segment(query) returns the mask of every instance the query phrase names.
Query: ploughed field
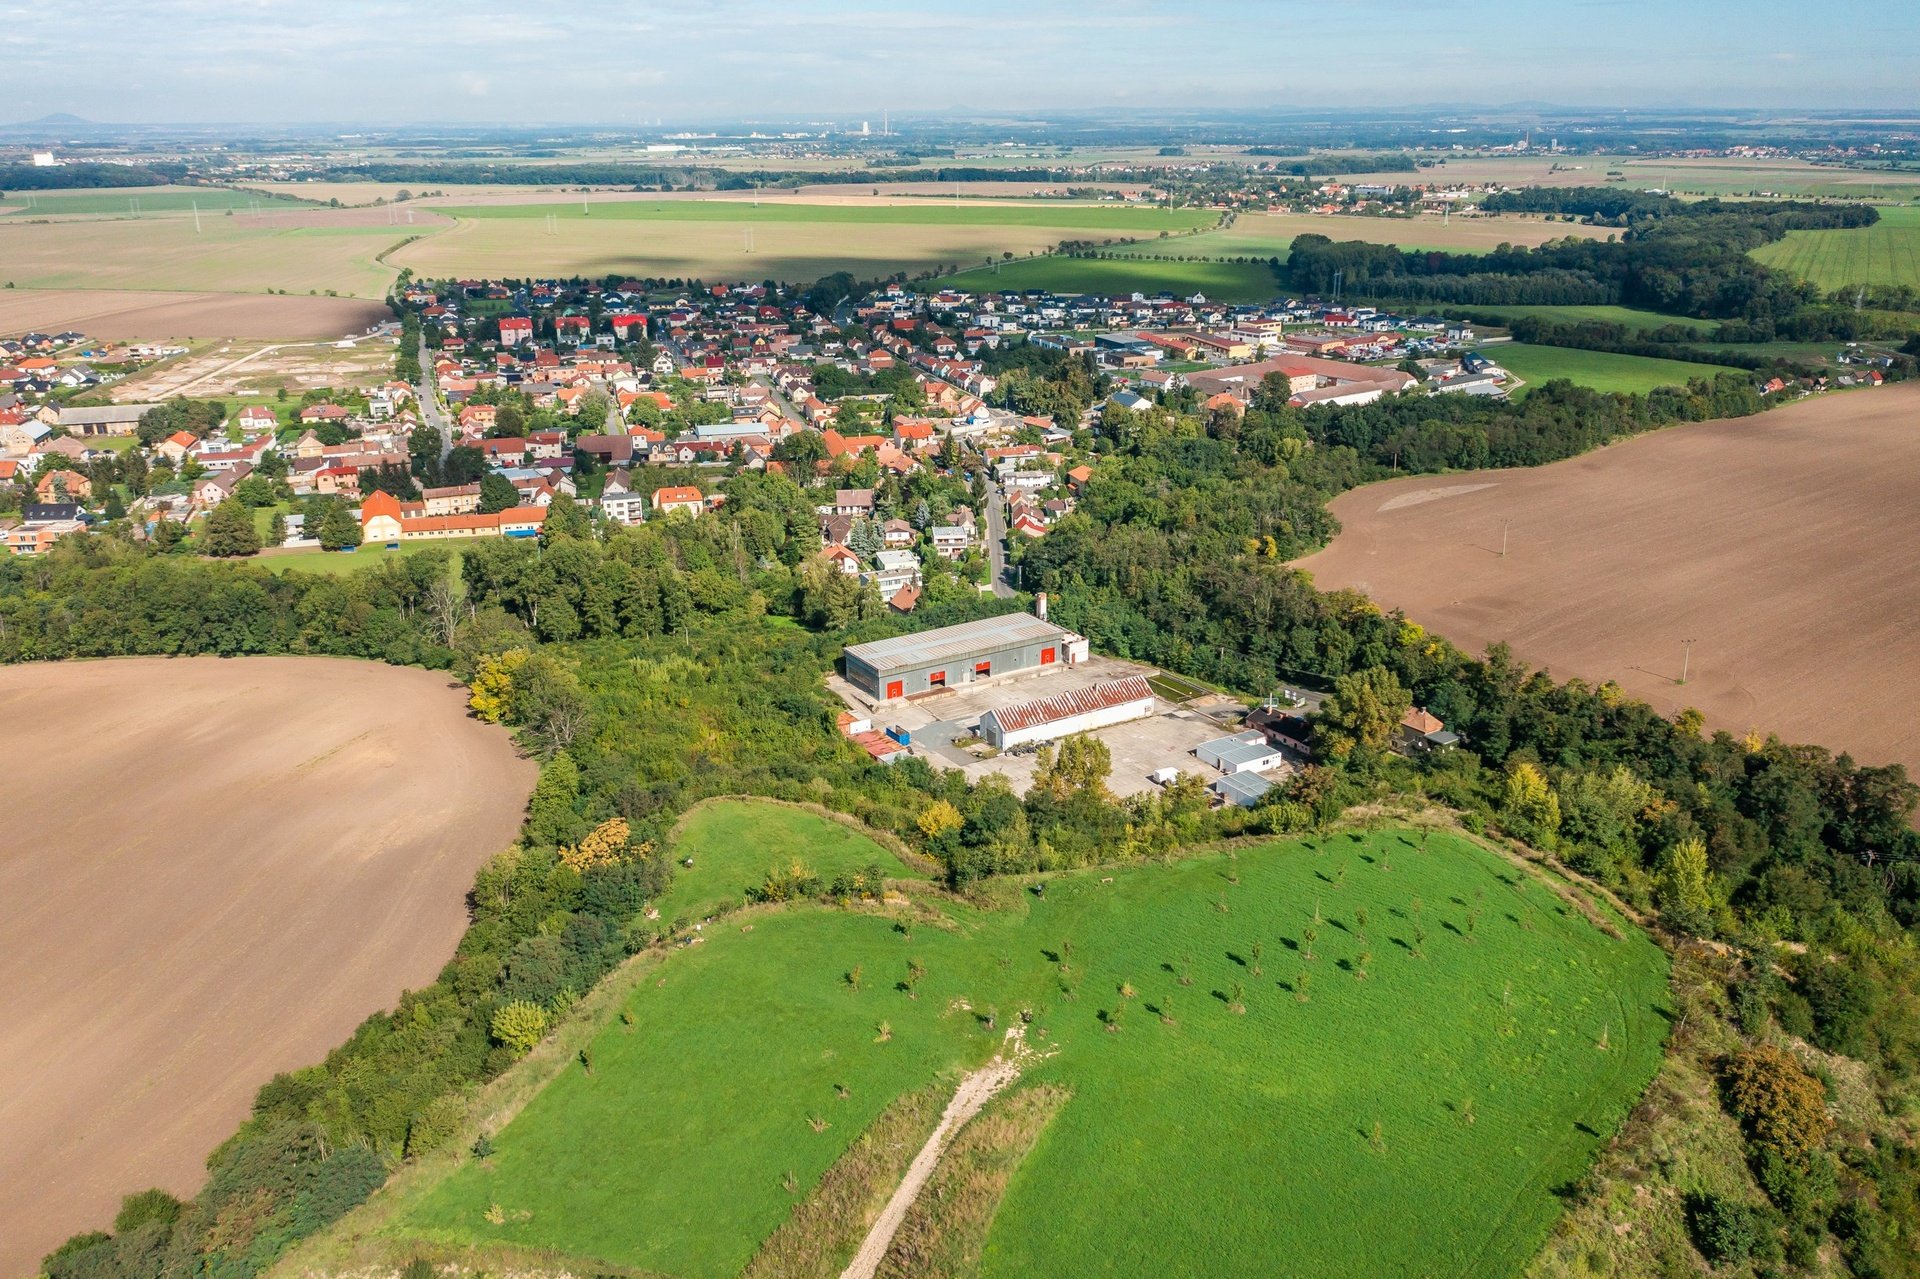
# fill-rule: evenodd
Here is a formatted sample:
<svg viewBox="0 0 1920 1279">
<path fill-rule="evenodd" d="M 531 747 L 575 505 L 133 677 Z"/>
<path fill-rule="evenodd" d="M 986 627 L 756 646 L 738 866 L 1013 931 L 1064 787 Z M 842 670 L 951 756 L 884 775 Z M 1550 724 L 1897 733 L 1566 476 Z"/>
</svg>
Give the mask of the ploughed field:
<svg viewBox="0 0 1920 1279">
<path fill-rule="evenodd" d="M 840 1271 L 961 1077 L 1023 1036 L 1021 1079 L 961 1131 L 912 1209 L 880 1275 L 1518 1275 L 1560 1210 L 1554 1189 L 1577 1179 L 1659 1064 L 1666 965 L 1656 946 L 1534 873 L 1451 834 L 1390 830 L 1287 841 L 1169 864 L 1055 876 L 1040 897 L 1015 882 L 988 885 L 989 902 L 967 905 L 906 880 L 888 910 L 796 904 L 708 921 L 697 944 L 633 961 L 582 1024 L 531 1058 L 475 1108 L 475 1129 L 337 1225 L 316 1253 L 288 1265 L 342 1271 L 450 1247 L 487 1270 L 532 1250 L 579 1273 L 615 1265 L 683 1279 Z M 737 881 L 804 841 L 823 840 L 811 868 L 885 860 L 806 812 L 730 801 L 689 818 L 672 851 Z M 772 1264 L 763 1251 L 817 1258 L 805 1268 Z M 746 829 L 761 831 L 764 847 L 740 848 Z M 486 1132 L 491 1156 L 467 1148 Z"/>
<path fill-rule="evenodd" d="M 1326 549 L 1299 562 L 1323 589 L 1355 587 L 1474 652 L 1504 639 L 1522 659 L 1564 677 L 1611 680 L 1665 712 L 1697 706 L 1712 726 L 1738 732 L 1753 728 L 1850 752 L 1863 763 L 1920 765 L 1920 734 L 1902 694 L 1920 679 L 1920 636 L 1913 625 L 1914 584 L 1920 580 L 1920 494 L 1911 479 L 1920 463 L 1920 386 L 1832 394 L 1750 418 L 1675 427 L 1542 468 L 1403 478 L 1351 491 L 1331 503 L 1344 529 Z M 1695 642 L 1680 685 L 1687 640 Z"/>
<path fill-rule="evenodd" d="M 0 845 L 0 982 L 9 1012 L 0 1021 L 0 1276 L 22 1276 L 72 1231 L 106 1225 L 124 1193 L 157 1184 L 184 1196 L 199 1188 L 205 1156 L 244 1119 L 256 1090 L 276 1073 L 313 1063 L 406 989 L 431 982 L 466 926 L 465 894 L 479 865 L 513 838 L 536 771 L 502 731 L 472 720 L 444 675 L 324 658 L 134 659 L 0 667 L 0 750 L 15 766 Z"/>
</svg>

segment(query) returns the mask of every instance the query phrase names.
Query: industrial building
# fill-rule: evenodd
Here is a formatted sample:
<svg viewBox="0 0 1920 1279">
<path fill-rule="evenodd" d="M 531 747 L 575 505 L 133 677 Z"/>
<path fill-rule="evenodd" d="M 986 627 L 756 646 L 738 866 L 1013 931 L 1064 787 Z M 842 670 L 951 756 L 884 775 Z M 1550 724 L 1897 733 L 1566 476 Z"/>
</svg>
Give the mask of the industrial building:
<svg viewBox="0 0 1920 1279">
<path fill-rule="evenodd" d="M 849 646 L 844 653 L 845 675 L 850 684 L 877 702 L 887 702 L 1004 675 L 1038 671 L 1087 659 L 1087 639 L 1028 613 L 1014 613 L 914 634 Z"/>
<path fill-rule="evenodd" d="M 1143 676 L 1131 676 L 989 711 L 980 719 L 979 736 L 996 749 L 1052 740 L 1152 715 L 1156 706 L 1155 695 Z"/>
<path fill-rule="evenodd" d="M 1282 750 L 1270 742 L 1264 733 L 1258 730 L 1250 730 L 1242 733 L 1205 742 L 1195 748 L 1196 758 L 1225 774 L 1258 773 L 1279 767 L 1286 761 Z"/>
<path fill-rule="evenodd" d="M 1252 772 L 1230 774 L 1217 779 L 1209 785 L 1209 790 L 1227 806 L 1254 807 L 1273 788 L 1272 783 Z"/>
</svg>

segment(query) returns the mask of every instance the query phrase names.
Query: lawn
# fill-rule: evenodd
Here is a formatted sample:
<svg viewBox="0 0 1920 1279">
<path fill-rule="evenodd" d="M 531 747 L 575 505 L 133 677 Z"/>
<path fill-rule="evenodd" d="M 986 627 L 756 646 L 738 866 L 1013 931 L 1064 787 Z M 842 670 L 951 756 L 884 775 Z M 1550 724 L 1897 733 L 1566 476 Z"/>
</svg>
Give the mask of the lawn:
<svg viewBox="0 0 1920 1279">
<path fill-rule="evenodd" d="M 1920 288 L 1920 205 L 1881 207 L 1881 220 L 1873 227 L 1839 230 L 1790 231 L 1783 240 L 1754 249 L 1752 256 L 1763 263 L 1803 278 L 1823 289 L 1834 290 L 1863 285 L 1887 285 Z"/>
<path fill-rule="evenodd" d="M 1484 348 L 1482 353 L 1528 384 L 1516 393 L 1522 397 L 1532 388 L 1559 377 L 1602 391 L 1644 394 L 1660 386 L 1685 386 L 1692 378 L 1711 378 L 1729 370 L 1724 366 L 1556 347 L 1513 343 Z"/>
<path fill-rule="evenodd" d="M 996 269 L 976 268 L 930 282 L 927 287 L 949 287 L 969 292 L 1012 292 L 1035 289 L 1064 293 L 1125 294 L 1137 291 L 1149 295 L 1165 291 L 1184 297 L 1198 293 L 1223 302 L 1269 301 L 1282 291 L 1267 265 L 1208 261 L 1186 262 L 1149 258 L 1078 258 L 1046 256 L 1013 261 Z"/>
<path fill-rule="evenodd" d="M 1073 1095 L 1012 1177 L 988 1236 L 980 1270 L 988 1276 L 1150 1274 L 1496 1276 L 1519 1274 L 1561 1209 L 1557 1191 L 1577 1179 L 1658 1067 L 1664 1034 L 1665 958 L 1638 932 L 1611 938 L 1530 873 L 1454 836 L 1388 831 L 1273 844 L 1166 865 L 1055 876 L 1040 899 L 1004 884 L 995 910 L 934 903 L 931 919 L 806 906 L 717 927 L 646 974 L 590 1045 L 591 1074 L 571 1063 L 493 1139 L 497 1154 L 412 1185 L 382 1206 L 386 1239 L 553 1249 L 587 1264 L 629 1265 L 686 1279 L 732 1277 L 866 1126 L 897 1096 L 985 1061 L 1023 1010 L 1032 1010 L 1027 1080 L 1065 1085 Z M 900 988 L 911 959 L 924 968 L 914 999 Z"/>
<path fill-rule="evenodd" d="M 454 559 L 453 570 L 457 578 L 459 554 L 455 546 L 447 541 L 423 540 L 392 547 L 381 545 L 363 546 L 351 552 L 332 552 L 315 549 L 293 551 L 257 557 L 254 562 L 276 573 L 294 570 L 332 574 L 343 574 L 366 570 L 386 560 L 418 554 L 435 549 L 452 552 Z"/>
<path fill-rule="evenodd" d="M 721 800 L 701 805 L 687 814 L 675 832 L 671 852 L 677 863 L 692 857 L 694 866 L 677 865 L 673 888 L 657 904 L 663 920 L 698 920 L 744 902 L 748 888 L 762 885 L 771 870 L 786 871 L 797 863 L 829 882 L 841 872 L 857 872 L 878 863 L 889 878 L 913 874 L 895 855 L 866 835 L 809 810 L 761 800 Z"/>
</svg>

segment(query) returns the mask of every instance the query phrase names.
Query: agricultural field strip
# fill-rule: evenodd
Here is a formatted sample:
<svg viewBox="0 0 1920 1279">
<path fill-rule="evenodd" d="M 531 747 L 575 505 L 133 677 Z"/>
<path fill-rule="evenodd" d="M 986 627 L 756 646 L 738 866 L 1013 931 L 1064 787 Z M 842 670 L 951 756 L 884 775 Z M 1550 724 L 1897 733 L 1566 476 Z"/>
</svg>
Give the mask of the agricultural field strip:
<svg viewBox="0 0 1920 1279">
<path fill-rule="evenodd" d="M 870 205 L 729 200 L 690 200 L 665 202 L 608 201 L 589 204 L 569 203 L 501 205 L 426 205 L 431 211 L 459 219 L 543 221 L 548 217 L 567 220 L 738 222 L 804 222 L 867 225 L 1062 227 L 1091 230 L 1130 231 L 1197 230 L 1215 225 L 1220 214 L 1206 210 L 1166 210 L 1148 207 L 1038 203 L 932 203 Z"/>
</svg>

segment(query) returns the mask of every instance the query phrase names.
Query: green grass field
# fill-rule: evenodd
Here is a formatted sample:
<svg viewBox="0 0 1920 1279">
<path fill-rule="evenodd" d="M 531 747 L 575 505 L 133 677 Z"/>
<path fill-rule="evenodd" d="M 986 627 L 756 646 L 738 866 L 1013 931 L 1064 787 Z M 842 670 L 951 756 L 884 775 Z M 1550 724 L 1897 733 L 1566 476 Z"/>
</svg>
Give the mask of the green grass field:
<svg viewBox="0 0 1920 1279">
<path fill-rule="evenodd" d="M 363 546 L 351 552 L 331 552 L 314 549 L 290 551 L 282 554 L 264 555 L 252 561 L 276 573 L 294 570 L 332 574 L 343 574 L 367 570 L 385 560 L 415 555 L 434 549 L 453 551 L 455 559 L 453 570 L 458 575 L 458 549 L 452 542 L 429 540 L 402 544 L 392 548 L 382 545 Z M 272 512 L 266 512 L 270 522 Z"/>
<path fill-rule="evenodd" d="M 1920 204 L 1880 208 L 1881 220 L 1872 227 L 1843 230 L 1789 231 L 1785 239 L 1753 250 L 1753 256 L 1763 263 L 1803 278 L 1823 289 L 1833 290 L 1862 285 L 1890 285 L 1920 288 Z"/>
<path fill-rule="evenodd" d="M 1621 324 L 1638 331 L 1647 331 L 1670 325 L 1685 326 L 1704 336 L 1718 326 L 1719 321 L 1669 315 L 1640 309 L 1610 305 L 1576 305 L 1554 306 L 1511 305 L 1503 306 L 1466 308 L 1477 314 L 1496 314 L 1507 319 L 1535 317 L 1572 323 L 1590 321 Z"/>
<path fill-rule="evenodd" d="M 890 878 L 913 874 L 893 853 L 863 834 L 816 813 L 766 801 L 728 800 L 705 804 L 689 812 L 675 833 L 672 850 L 675 860 L 693 857 L 693 868 L 677 865 L 673 888 L 657 904 L 664 922 L 683 917 L 694 921 L 744 903 L 747 890 L 763 883 L 771 870 L 787 871 L 796 862 L 825 880 L 879 863 Z"/>
<path fill-rule="evenodd" d="M 590 1046 L 592 1073 L 570 1063 L 493 1140 L 498 1153 L 390 1193 L 379 1214 L 387 1241 L 552 1249 L 586 1265 L 625 1265 L 686 1279 L 731 1277 L 893 1098 L 984 1062 L 1029 1009 L 1027 1081 L 1065 1085 L 1073 1095 L 1013 1176 L 987 1238 L 980 1273 L 990 1276 L 1145 1274 L 1495 1276 L 1518 1274 L 1561 1210 L 1556 1191 L 1577 1179 L 1658 1066 L 1664 1034 L 1665 958 L 1644 936 L 1608 937 L 1534 875 L 1446 833 L 1424 850 L 1409 832 L 1290 841 L 1162 866 L 1056 876 L 1040 899 L 1006 885 L 992 911 L 929 899 L 937 915 L 894 916 L 805 905 L 705 929 L 703 940 L 647 970 Z M 899 988 L 911 959 L 925 968 L 914 999 Z"/>
<path fill-rule="evenodd" d="M 1514 343 L 1488 347 L 1482 353 L 1529 384 L 1516 393 L 1522 397 L 1535 387 L 1555 378 L 1565 378 L 1600 391 L 1644 394 L 1659 386 L 1684 386 L 1694 378 L 1711 378 L 1729 369 L 1720 366 L 1654 358 Z"/>
<path fill-rule="evenodd" d="M 1270 269 L 1264 265 L 1206 261 L 1183 262 L 1149 258 L 1092 259 L 1048 256 L 1010 261 L 998 269 L 977 268 L 942 278 L 923 287 L 949 287 L 973 293 L 1038 289 L 1067 293 L 1124 294 L 1137 291 L 1149 295 L 1167 290 L 1184 298 L 1200 292 L 1210 299 L 1232 302 L 1265 301 L 1281 292 Z"/>
<path fill-rule="evenodd" d="M 130 217 L 166 213 L 190 214 L 196 205 L 202 214 L 223 213 L 229 209 L 246 210 L 255 205 L 284 208 L 302 207 L 308 202 L 281 195 L 248 192 L 218 187 L 166 187 L 114 189 L 110 192 L 89 190 L 8 192 L 0 207 L 7 216 L 121 215 Z"/>
<path fill-rule="evenodd" d="M 464 220 L 499 220 L 632 221 L 759 223 L 825 223 L 872 226 L 1011 226 L 1072 228 L 1127 234 L 1157 234 L 1160 230 L 1183 231 L 1212 226 L 1219 216 L 1211 211 L 1115 205 L 939 203 L 876 205 L 768 201 L 763 203 L 735 200 L 607 201 L 591 204 L 553 203 L 441 206 L 433 211 Z"/>
</svg>

